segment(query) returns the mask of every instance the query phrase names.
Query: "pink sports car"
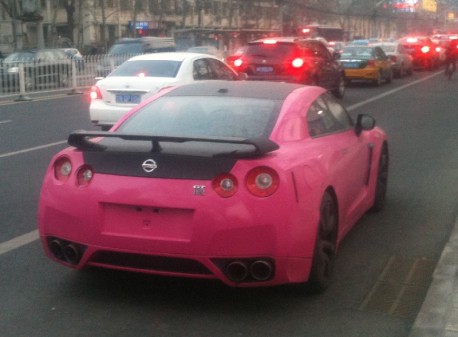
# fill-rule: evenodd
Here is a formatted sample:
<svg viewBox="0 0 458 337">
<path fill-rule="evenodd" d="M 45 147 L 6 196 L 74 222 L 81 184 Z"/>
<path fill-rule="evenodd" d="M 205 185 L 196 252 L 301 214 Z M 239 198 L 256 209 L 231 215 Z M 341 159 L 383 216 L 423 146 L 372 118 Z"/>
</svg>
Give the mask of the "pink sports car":
<svg viewBox="0 0 458 337">
<path fill-rule="evenodd" d="M 382 208 L 385 200 L 388 174 L 388 147 L 386 135 L 369 115 L 360 114 L 354 122 L 336 99 L 322 88 L 285 83 L 245 81 L 209 81 L 166 89 L 133 109 L 108 132 L 78 131 L 71 133 L 68 140 L 70 147 L 58 153 L 51 161 L 42 186 L 39 208 L 39 231 L 45 252 L 53 260 L 77 269 L 92 266 L 179 277 L 218 279 L 230 286 L 248 287 L 303 283 L 316 293 L 325 290 L 330 283 L 336 251 L 342 239 L 365 212 Z"/>
</svg>

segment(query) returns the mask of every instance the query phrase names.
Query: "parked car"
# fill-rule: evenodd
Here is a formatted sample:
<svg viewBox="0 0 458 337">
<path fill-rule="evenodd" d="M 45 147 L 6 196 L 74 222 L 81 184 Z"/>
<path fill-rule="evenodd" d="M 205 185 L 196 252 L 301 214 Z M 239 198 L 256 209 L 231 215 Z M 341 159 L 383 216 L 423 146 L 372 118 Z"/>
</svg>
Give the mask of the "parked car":
<svg viewBox="0 0 458 337">
<path fill-rule="evenodd" d="M 381 47 L 385 53 L 391 60 L 392 64 L 393 75 L 396 77 L 404 77 L 404 75 L 411 75 L 413 72 L 413 59 L 411 55 L 407 52 L 402 44 L 398 42 L 380 42 L 372 45 Z"/>
<path fill-rule="evenodd" d="M 319 85 L 331 91 L 335 96 L 340 98 L 344 96 L 345 88 L 345 81 L 343 69 L 338 61 L 339 54 L 333 54 L 328 50 L 327 46 L 320 41 L 315 39 L 309 39 L 285 37 L 280 37 L 276 38 L 267 38 L 253 41 L 248 43 L 242 54 L 237 59 L 232 62 L 237 72 L 246 74 L 248 80 L 259 80 L 282 81 L 297 83 Z"/>
<path fill-rule="evenodd" d="M 74 60 L 75 62 L 76 69 L 79 71 L 83 71 L 85 67 L 85 61 L 83 56 L 77 48 L 61 48 L 61 49 L 67 56 L 70 60 Z"/>
<path fill-rule="evenodd" d="M 181 52 L 174 52 L 170 53 L 163 53 L 147 54 L 134 57 L 125 62 L 104 79 L 97 82 L 91 89 L 90 118 L 92 122 L 103 129 L 108 129 L 121 117 L 134 106 L 155 94 L 164 87 L 200 80 L 235 80 L 239 78 L 237 73 L 233 71 L 230 67 L 216 57 L 208 54 L 201 54 Z"/>
<path fill-rule="evenodd" d="M 174 39 L 169 37 L 149 37 L 131 38 L 124 38 L 117 40 L 109 50 L 107 54 L 96 67 L 96 75 L 98 78 L 105 77 L 117 67 L 130 58 L 137 55 L 150 53 L 169 52 L 176 51 L 176 44 Z"/>
<path fill-rule="evenodd" d="M 423 36 L 410 36 L 399 39 L 399 41 L 404 47 L 408 53 L 412 56 L 414 68 L 420 69 L 433 70 L 437 68 L 440 64 L 440 49 L 429 37 Z"/>
<path fill-rule="evenodd" d="M 385 134 L 370 116 L 361 113 L 354 122 L 339 101 L 323 88 L 297 84 L 262 81 L 205 81 L 165 89 L 127 114 L 109 131 L 78 131 L 70 134 L 68 142 L 71 146 L 53 157 L 46 172 L 40 195 L 38 223 L 40 237 L 47 256 L 65 266 L 78 269 L 90 266 L 169 276 L 220 280 L 229 286 L 240 287 L 269 286 L 292 283 L 308 283 L 308 289 L 318 292 L 325 291 L 332 277 L 335 257 L 344 236 L 368 210 L 377 211 L 383 207 L 387 189 L 388 165 L 388 143 Z"/>
<path fill-rule="evenodd" d="M 345 71 L 345 77 L 347 81 L 361 80 L 366 81 L 370 81 L 376 85 L 379 85 L 383 83 L 391 83 L 393 77 L 393 73 L 390 60 L 381 47 L 368 45 L 349 45 L 344 47 L 340 61 Z"/>
<path fill-rule="evenodd" d="M 19 87 L 19 67 L 22 63 L 24 67 L 24 84 L 26 91 L 32 91 L 38 89 L 53 87 L 68 87 L 71 76 L 71 62 L 62 50 L 58 49 L 29 49 L 15 52 L 11 54 L 3 60 L 2 67 L 0 71 L 0 76 L 4 90 L 17 90 Z"/>
</svg>

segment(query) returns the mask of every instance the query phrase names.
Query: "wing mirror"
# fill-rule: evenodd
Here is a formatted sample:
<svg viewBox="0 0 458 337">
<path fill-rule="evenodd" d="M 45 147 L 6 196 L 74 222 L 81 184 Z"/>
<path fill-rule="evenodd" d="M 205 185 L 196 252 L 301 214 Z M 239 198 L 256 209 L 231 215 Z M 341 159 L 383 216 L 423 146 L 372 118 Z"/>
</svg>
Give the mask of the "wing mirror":
<svg viewBox="0 0 458 337">
<path fill-rule="evenodd" d="M 359 136 L 362 132 L 363 131 L 368 131 L 374 129 L 376 122 L 374 118 L 373 117 L 366 114 L 358 114 L 357 119 L 355 127 L 355 134 Z"/>
</svg>

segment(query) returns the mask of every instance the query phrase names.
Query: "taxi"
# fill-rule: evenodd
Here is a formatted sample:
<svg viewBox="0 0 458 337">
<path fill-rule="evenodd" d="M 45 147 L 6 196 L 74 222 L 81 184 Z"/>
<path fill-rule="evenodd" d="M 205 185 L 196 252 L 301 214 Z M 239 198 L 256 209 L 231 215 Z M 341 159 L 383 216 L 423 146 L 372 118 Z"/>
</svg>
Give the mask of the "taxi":
<svg viewBox="0 0 458 337">
<path fill-rule="evenodd" d="M 393 75 L 390 58 L 385 53 L 381 47 L 368 45 L 349 45 L 344 48 L 342 52 L 340 61 L 344 69 L 346 81 L 349 82 L 357 80 L 369 81 L 376 85 L 380 85 L 383 83 L 389 83 L 392 81 Z"/>
</svg>

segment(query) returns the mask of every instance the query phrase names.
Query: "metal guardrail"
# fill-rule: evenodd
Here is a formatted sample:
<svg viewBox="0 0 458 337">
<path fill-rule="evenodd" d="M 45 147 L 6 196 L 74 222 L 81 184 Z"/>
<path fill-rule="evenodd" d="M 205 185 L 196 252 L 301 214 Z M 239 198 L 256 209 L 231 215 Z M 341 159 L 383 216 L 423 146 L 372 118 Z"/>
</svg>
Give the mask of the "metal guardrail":
<svg viewBox="0 0 458 337">
<path fill-rule="evenodd" d="M 134 55 L 117 55 L 116 57 L 104 55 L 91 55 L 76 59 L 62 60 L 56 63 L 46 62 L 33 62 L 9 63 L 0 60 L 0 98 L 10 97 L 19 100 L 30 100 L 30 94 L 49 92 L 63 92 L 67 91 L 70 95 L 79 93 L 95 84 L 97 77 L 105 77 L 120 64 Z"/>
</svg>

